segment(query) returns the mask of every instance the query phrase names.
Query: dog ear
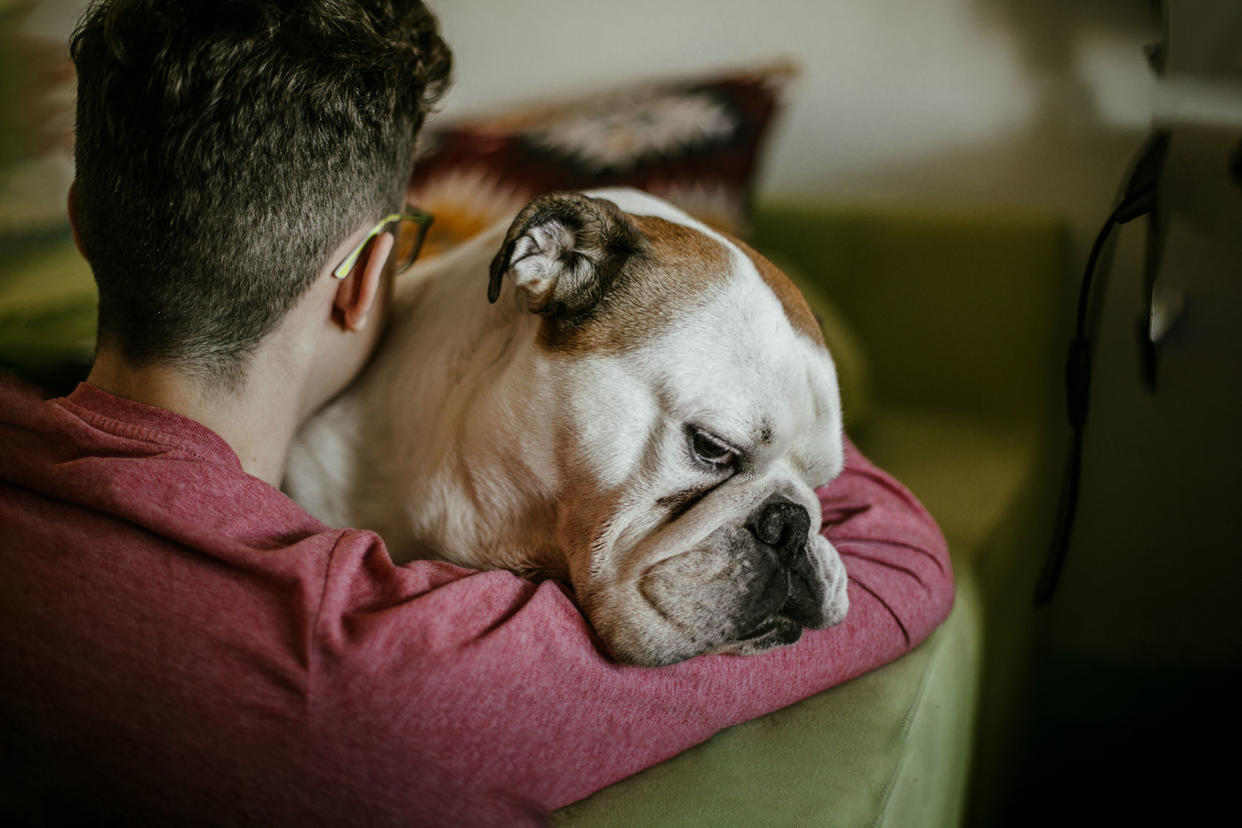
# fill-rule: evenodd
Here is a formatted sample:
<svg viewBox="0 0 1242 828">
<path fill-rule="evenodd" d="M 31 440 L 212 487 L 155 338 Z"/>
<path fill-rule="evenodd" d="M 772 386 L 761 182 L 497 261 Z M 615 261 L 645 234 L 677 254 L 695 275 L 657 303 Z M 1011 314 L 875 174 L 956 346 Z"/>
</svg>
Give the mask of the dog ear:
<svg viewBox="0 0 1242 828">
<path fill-rule="evenodd" d="M 643 248 L 647 241 L 630 220 L 613 202 L 570 192 L 554 192 L 537 197 L 521 210 L 511 225 L 499 251 L 491 262 L 488 298 L 493 303 L 498 299 L 503 277 L 510 274 L 517 288 L 526 295 L 531 311 L 541 315 L 571 320 L 587 315 L 605 294 L 628 258 Z"/>
</svg>

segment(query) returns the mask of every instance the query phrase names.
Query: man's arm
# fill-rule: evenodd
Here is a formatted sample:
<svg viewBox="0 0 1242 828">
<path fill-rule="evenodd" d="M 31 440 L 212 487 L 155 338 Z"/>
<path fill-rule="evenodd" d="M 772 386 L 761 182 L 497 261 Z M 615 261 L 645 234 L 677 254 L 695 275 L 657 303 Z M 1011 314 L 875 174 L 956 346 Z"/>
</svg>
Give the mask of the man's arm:
<svg viewBox="0 0 1242 828">
<path fill-rule="evenodd" d="M 505 572 L 472 572 L 434 561 L 392 568 L 381 545 L 344 541 L 333 554 L 327 588 L 316 627 L 320 650 L 312 675 L 312 722 L 317 739 L 333 753 L 336 782 L 356 791 L 387 790 L 396 809 L 404 802 L 430 821 L 484 820 L 505 822 L 538 817 L 698 744 L 722 729 L 788 705 L 893 660 L 923 640 L 947 616 L 953 600 L 952 572 L 945 543 L 933 520 L 904 488 L 848 445 L 846 471 L 821 493 L 826 534 L 840 552 L 850 577 L 850 610 L 845 622 L 828 630 L 806 631 L 798 643 L 755 656 L 703 656 L 663 668 L 641 668 L 611 662 L 567 594 L 553 581 L 536 585 Z M 371 797 L 358 808 L 385 807 Z"/>
</svg>

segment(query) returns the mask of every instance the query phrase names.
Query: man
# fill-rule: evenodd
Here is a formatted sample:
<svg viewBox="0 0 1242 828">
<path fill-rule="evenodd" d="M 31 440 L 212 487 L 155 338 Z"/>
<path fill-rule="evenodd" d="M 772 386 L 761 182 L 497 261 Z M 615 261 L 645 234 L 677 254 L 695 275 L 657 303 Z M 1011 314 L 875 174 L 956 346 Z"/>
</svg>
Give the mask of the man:
<svg viewBox="0 0 1242 828">
<path fill-rule="evenodd" d="M 46 401 L 12 383 L 0 388 L 0 721 L 13 784 L 39 819 L 168 823 L 456 824 L 529 822 L 706 739 L 722 728 L 786 705 L 885 662 L 920 642 L 947 614 L 953 595 L 947 554 L 936 526 L 908 494 L 849 447 L 846 474 L 821 494 L 830 534 L 851 573 L 851 616 L 832 631 L 808 632 L 797 645 L 752 658 L 709 656 L 656 670 L 610 663 L 564 590 L 501 572 L 472 572 L 434 561 L 396 567 L 374 534 L 320 525 L 276 489 L 291 438 L 301 421 L 354 378 L 377 345 L 403 231 L 403 199 L 418 127 L 447 82 L 450 58 L 432 18 L 416 0 L 257 2 L 113 0 L 92 8 L 72 40 L 79 75 L 77 180 L 68 205 L 76 236 L 100 286 L 99 342 L 90 378 L 67 398 Z"/>
</svg>

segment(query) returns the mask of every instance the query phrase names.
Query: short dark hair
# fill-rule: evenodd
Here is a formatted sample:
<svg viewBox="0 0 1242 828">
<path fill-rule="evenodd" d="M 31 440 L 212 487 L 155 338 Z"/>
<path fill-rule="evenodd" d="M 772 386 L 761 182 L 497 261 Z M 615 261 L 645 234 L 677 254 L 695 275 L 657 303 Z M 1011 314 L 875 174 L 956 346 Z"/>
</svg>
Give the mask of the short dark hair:
<svg viewBox="0 0 1242 828">
<path fill-rule="evenodd" d="M 323 269 L 330 254 L 350 232 L 401 205 L 413 161 L 415 140 L 424 118 L 448 85 L 452 57 L 429 10 L 415 0 L 98 0 L 87 11 L 71 38 L 71 54 L 77 68 L 76 199 L 79 234 L 99 288 L 99 338 L 135 365 L 167 360 L 214 384 L 237 384 L 257 343 L 276 326 Z"/>
</svg>

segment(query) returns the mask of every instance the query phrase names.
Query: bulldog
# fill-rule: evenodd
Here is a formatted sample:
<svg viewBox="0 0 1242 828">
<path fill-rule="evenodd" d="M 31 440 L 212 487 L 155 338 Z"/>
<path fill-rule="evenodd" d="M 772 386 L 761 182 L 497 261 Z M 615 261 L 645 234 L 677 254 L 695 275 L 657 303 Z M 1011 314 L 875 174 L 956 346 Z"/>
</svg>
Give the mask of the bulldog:
<svg viewBox="0 0 1242 828">
<path fill-rule="evenodd" d="M 846 572 L 833 546 L 819 533 L 821 508 L 814 490 L 835 478 L 843 468 L 842 421 L 835 368 L 816 321 L 798 290 L 776 267 L 741 242 L 713 230 L 659 199 L 636 190 L 541 195 L 491 231 L 408 272 L 395 287 L 390 327 L 375 359 L 356 383 L 303 427 L 289 459 L 285 489 L 327 523 L 375 529 L 397 563 L 424 557 L 563 580 L 613 656 L 633 664 L 664 665 L 705 653 L 753 654 L 798 640 L 803 629 L 835 625 L 847 615 Z"/>
</svg>

